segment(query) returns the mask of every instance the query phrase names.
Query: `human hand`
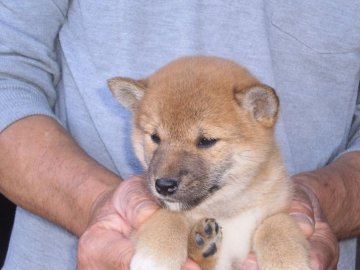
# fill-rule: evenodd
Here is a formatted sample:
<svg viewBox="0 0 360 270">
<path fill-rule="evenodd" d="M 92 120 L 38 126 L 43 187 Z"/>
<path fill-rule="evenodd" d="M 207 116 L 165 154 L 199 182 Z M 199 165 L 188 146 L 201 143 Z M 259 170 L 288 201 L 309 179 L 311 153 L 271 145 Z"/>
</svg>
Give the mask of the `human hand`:
<svg viewBox="0 0 360 270">
<path fill-rule="evenodd" d="M 310 262 L 313 270 L 322 270 L 324 269 L 329 270 L 336 269 L 339 256 L 339 245 L 336 237 L 326 219 L 322 211 L 317 197 L 310 187 L 306 185 L 306 178 L 311 176 L 308 174 L 300 174 L 293 177 L 295 185 L 295 195 L 289 213 L 295 218 L 302 229 L 306 237 L 308 237 L 310 244 Z"/>
<path fill-rule="evenodd" d="M 321 210 L 319 202 L 317 197 L 309 187 L 303 184 L 307 174 L 300 174 L 293 177 L 293 180 L 295 184 L 295 190 L 294 197 L 289 210 L 289 214 L 294 217 L 304 234 L 308 238 L 310 245 L 310 263 L 313 270 L 331 270 L 336 268 L 339 256 L 339 249 L 338 242 L 335 236 Z M 255 253 L 251 253 L 245 261 L 241 264 L 240 269 L 243 270 L 258 270 Z"/>
<path fill-rule="evenodd" d="M 125 270 L 129 269 L 130 262 L 134 252 L 134 244 L 131 238 L 131 234 L 139 228 L 159 207 L 149 196 L 143 184 L 143 179 L 140 177 L 130 177 L 128 180 L 121 182 L 115 190 L 102 196 L 97 201 L 93 208 L 92 218 L 88 228 L 79 239 L 78 248 L 78 257 L 77 270 L 102 269 L 121 270 Z M 182 270 L 201 270 L 194 262 L 189 260 L 184 266 Z"/>
</svg>

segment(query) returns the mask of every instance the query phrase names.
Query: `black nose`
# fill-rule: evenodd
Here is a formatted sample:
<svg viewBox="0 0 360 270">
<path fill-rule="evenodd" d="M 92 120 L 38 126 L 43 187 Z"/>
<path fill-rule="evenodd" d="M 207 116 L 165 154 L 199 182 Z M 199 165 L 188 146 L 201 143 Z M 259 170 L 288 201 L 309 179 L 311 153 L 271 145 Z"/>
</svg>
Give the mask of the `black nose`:
<svg viewBox="0 0 360 270">
<path fill-rule="evenodd" d="M 161 178 L 156 180 L 155 185 L 157 192 L 162 195 L 171 195 L 175 193 L 178 188 L 178 181 L 175 180 L 170 178 Z"/>
</svg>

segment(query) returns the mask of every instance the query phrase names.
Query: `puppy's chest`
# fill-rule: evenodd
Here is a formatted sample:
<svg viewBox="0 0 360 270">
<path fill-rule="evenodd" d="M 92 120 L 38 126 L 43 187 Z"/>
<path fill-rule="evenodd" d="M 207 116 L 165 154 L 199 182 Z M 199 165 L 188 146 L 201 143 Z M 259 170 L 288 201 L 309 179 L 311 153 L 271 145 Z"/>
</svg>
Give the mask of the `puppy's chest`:
<svg viewBox="0 0 360 270">
<path fill-rule="evenodd" d="M 222 229 L 223 235 L 222 245 L 220 249 L 219 258 L 216 266 L 216 270 L 231 269 L 233 265 L 237 264 L 244 260 L 250 251 L 252 243 L 251 242 L 252 236 L 256 228 L 261 221 L 264 214 L 261 209 L 252 209 L 244 212 L 234 217 L 225 219 L 219 219 L 217 220 L 219 224 Z"/>
</svg>

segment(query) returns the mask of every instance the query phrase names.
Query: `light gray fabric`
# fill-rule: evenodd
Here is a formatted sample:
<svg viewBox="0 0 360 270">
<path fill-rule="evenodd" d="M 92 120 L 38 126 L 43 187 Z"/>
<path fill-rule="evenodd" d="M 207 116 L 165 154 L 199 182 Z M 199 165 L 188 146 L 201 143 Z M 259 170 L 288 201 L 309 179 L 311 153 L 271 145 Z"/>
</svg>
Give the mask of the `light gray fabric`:
<svg viewBox="0 0 360 270">
<path fill-rule="evenodd" d="M 88 153 L 111 170 L 125 178 L 141 170 L 132 152 L 129 139 L 131 114 L 114 101 L 106 85 L 106 79 L 118 75 L 141 79 L 176 57 L 191 54 L 207 54 L 230 58 L 246 66 L 262 81 L 276 88 L 280 97 L 282 109 L 276 132 L 289 172 L 293 173 L 317 168 L 324 165 L 344 152 L 360 149 L 360 131 L 358 117 L 360 108 L 357 103 L 360 63 L 360 5 L 357 0 L 309 1 L 261 1 L 198 1 L 190 0 L 178 1 L 74 0 L 70 2 L 63 0 L 32 0 L 26 1 L 2 0 L 0 7 L 0 131 L 17 120 L 29 115 L 44 114 L 59 120 Z M 66 231 L 22 209 L 18 208 L 8 256 L 3 270 L 30 269 L 74 269 L 76 254 L 76 238 Z M 343 244 L 342 259 L 339 269 L 354 269 L 354 242 Z"/>
</svg>

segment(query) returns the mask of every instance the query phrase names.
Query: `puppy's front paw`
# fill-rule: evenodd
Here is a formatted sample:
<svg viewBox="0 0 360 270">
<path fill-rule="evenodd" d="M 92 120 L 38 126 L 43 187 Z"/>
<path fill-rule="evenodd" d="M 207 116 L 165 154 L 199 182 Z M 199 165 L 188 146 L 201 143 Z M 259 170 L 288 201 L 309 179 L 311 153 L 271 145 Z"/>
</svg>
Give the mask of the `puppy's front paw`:
<svg viewBox="0 0 360 270">
<path fill-rule="evenodd" d="M 136 242 L 135 253 L 130 265 L 130 270 L 180 270 L 182 265 L 186 262 L 187 256 L 187 243 L 189 230 L 185 216 L 181 213 L 176 213 L 170 212 L 164 209 L 160 209 L 144 223 L 134 237 Z"/>
<path fill-rule="evenodd" d="M 222 236 L 221 229 L 215 219 L 209 218 L 204 218 L 195 224 L 189 236 L 189 243 L 188 247 L 189 251 L 189 255 L 193 260 L 201 265 L 203 269 L 212 268 L 208 265 L 214 265 L 221 244 Z"/>
<path fill-rule="evenodd" d="M 253 238 L 255 251 L 260 269 L 269 270 L 277 269 L 278 270 L 311 270 L 308 253 L 309 251 L 309 245 L 300 229 L 293 219 L 287 214 L 281 213 L 270 217 L 263 221 L 256 230 Z"/>
</svg>

